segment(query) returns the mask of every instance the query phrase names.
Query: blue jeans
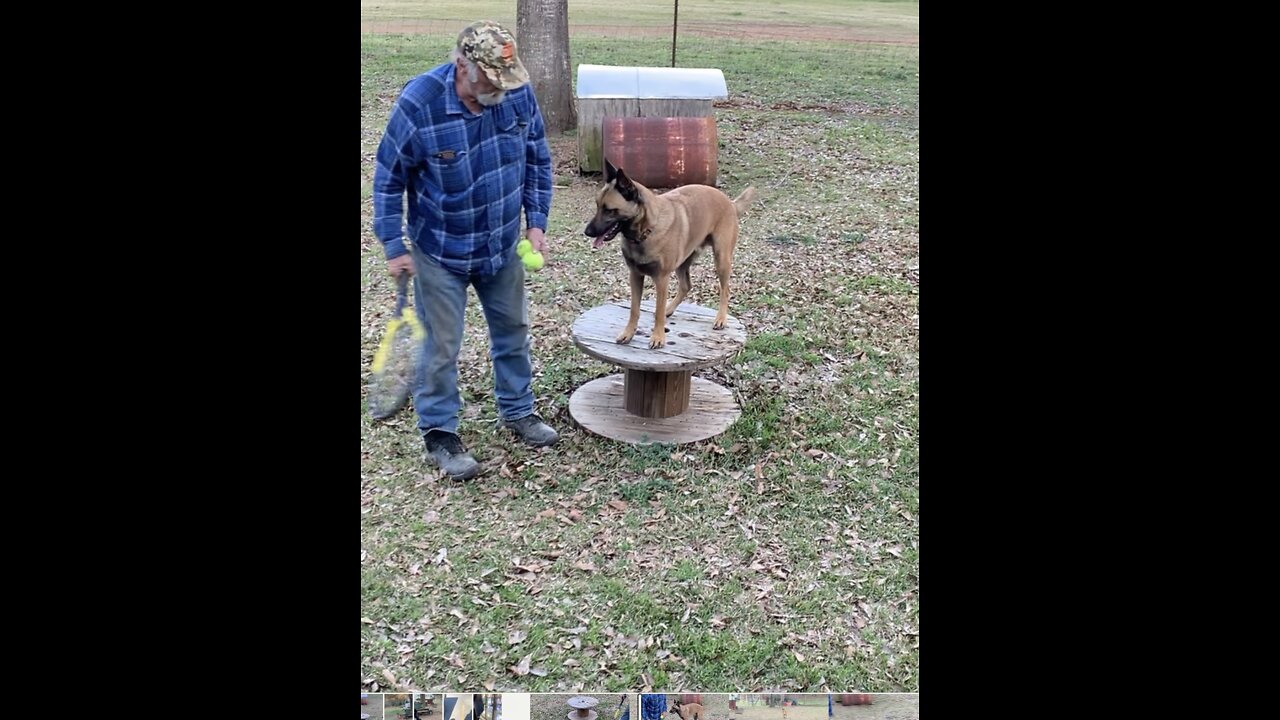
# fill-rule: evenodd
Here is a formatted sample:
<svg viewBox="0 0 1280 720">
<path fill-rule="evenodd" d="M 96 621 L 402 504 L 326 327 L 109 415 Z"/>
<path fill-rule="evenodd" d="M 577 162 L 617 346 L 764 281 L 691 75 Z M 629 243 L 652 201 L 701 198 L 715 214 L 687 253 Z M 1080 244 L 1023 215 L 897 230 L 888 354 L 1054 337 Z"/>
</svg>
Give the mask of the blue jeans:
<svg viewBox="0 0 1280 720">
<path fill-rule="evenodd" d="M 474 286 L 489 327 L 490 357 L 494 367 L 494 393 L 499 414 L 504 420 L 517 420 L 533 413 L 532 375 L 527 304 L 524 288 L 525 273 L 522 262 L 515 257 L 493 276 L 461 275 L 446 269 L 417 251 L 413 253 L 416 272 L 414 283 L 416 311 L 427 332 L 416 374 L 413 400 L 418 417 L 418 426 L 423 435 L 435 428 L 456 434 L 462 403 L 457 381 L 457 360 L 462 341 L 468 284 Z"/>
</svg>

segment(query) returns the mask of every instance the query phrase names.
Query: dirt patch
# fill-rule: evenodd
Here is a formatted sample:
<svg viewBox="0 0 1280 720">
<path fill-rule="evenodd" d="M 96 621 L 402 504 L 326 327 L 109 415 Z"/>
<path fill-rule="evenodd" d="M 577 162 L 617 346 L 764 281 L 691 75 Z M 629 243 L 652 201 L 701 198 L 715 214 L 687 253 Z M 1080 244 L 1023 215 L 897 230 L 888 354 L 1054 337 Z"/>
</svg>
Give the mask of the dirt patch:
<svg viewBox="0 0 1280 720">
<path fill-rule="evenodd" d="M 361 705 L 361 715 L 368 715 L 368 720 L 384 720 L 384 695 L 380 693 L 368 693 L 366 697 L 362 697 L 362 701 L 366 703 Z"/>
<path fill-rule="evenodd" d="M 852 102 L 848 103 L 801 103 L 793 101 L 766 103 L 744 98 L 733 98 L 712 103 L 714 107 L 720 109 L 738 109 L 788 111 L 819 112 L 872 116 L 909 116 L 909 112 L 899 108 L 874 107 L 863 103 Z"/>
<path fill-rule="evenodd" d="M 845 26 L 796 23 L 681 22 L 676 36 L 694 37 L 769 40 L 804 40 L 830 42 L 863 43 L 914 46 L 919 44 L 918 31 L 871 29 Z M 570 35 L 581 34 L 609 37 L 672 37 L 672 26 L 602 25 L 570 23 Z M 395 20 L 391 21 L 361 21 L 361 33 L 390 34 L 442 34 L 445 24 L 437 22 L 419 22 Z"/>
<path fill-rule="evenodd" d="M 577 153 L 578 149 L 578 138 L 576 134 L 568 135 L 561 134 L 553 135 L 548 134 L 547 139 L 553 161 L 553 175 L 570 176 L 578 174 L 579 170 Z"/>
</svg>

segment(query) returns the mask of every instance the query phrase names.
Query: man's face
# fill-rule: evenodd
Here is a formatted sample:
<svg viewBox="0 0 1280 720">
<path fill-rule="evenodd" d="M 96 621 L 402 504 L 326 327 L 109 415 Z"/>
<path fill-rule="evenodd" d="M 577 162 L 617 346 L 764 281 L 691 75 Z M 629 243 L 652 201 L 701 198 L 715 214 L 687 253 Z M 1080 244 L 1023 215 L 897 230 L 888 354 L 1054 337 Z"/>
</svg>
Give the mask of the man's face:
<svg viewBox="0 0 1280 720">
<path fill-rule="evenodd" d="M 501 103 L 505 96 L 506 91 L 499 89 L 489 81 L 488 77 L 477 66 L 458 59 L 458 72 L 464 75 L 468 83 L 468 89 L 478 103 L 485 106 L 493 106 Z"/>
</svg>

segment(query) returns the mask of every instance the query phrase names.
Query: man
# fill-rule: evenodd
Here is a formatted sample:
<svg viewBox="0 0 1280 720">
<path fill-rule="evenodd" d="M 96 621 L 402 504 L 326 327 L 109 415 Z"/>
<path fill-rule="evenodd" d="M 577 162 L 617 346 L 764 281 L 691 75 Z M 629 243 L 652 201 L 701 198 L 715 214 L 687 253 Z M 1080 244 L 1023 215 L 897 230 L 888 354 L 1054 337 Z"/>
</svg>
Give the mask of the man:
<svg viewBox="0 0 1280 720">
<path fill-rule="evenodd" d="M 522 209 L 533 249 L 547 253 L 545 233 L 552 195 L 551 157 L 540 112 L 513 35 L 499 24 L 482 20 L 463 29 L 447 62 L 409 81 L 397 101 L 378 150 L 374 184 L 375 233 L 383 244 L 390 274 L 413 273 L 417 313 L 427 330 L 414 383 L 414 402 L 428 457 L 452 479 L 466 480 L 478 474 L 479 465 L 456 434 L 461 401 L 457 383 L 457 359 L 461 345 L 468 284 L 474 287 L 488 323 L 495 396 L 502 424 L 530 446 L 554 445 L 559 435 L 535 414 L 523 265 L 516 253 Z M 402 230 L 402 202 L 408 193 L 408 223 Z"/>
</svg>

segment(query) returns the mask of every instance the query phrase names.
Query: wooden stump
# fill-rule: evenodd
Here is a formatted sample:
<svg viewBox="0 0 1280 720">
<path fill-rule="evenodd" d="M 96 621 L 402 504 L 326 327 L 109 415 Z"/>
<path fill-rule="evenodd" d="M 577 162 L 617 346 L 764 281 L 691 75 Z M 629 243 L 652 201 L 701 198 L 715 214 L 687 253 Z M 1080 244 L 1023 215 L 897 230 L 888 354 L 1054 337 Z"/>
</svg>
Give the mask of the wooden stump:
<svg viewBox="0 0 1280 720">
<path fill-rule="evenodd" d="M 695 370 L 719 364 L 742 348 L 746 338 L 745 327 L 731 315 L 721 330 L 712 328 L 716 310 L 684 302 L 666 322 L 666 345 L 653 350 L 648 347 L 654 316 L 654 301 L 644 301 L 637 332 L 628 344 L 620 345 L 614 340 L 625 326 L 629 315 L 629 302 L 615 302 L 595 307 L 581 315 L 571 329 L 575 344 L 590 356 L 621 366 L 626 373 L 598 379 L 581 386 L 570 399 L 570 413 L 578 423 L 589 430 L 609 438 L 634 443 L 668 442 L 683 443 L 706 439 L 722 433 L 737 419 L 741 412 L 730 391 L 710 381 L 691 376 Z"/>
</svg>

